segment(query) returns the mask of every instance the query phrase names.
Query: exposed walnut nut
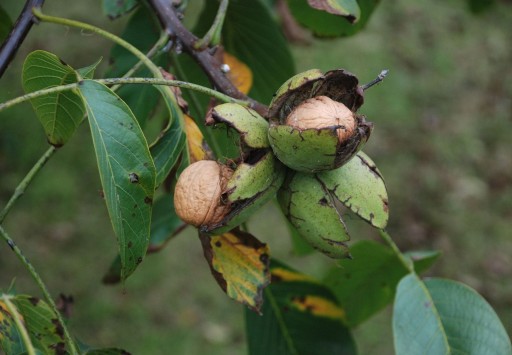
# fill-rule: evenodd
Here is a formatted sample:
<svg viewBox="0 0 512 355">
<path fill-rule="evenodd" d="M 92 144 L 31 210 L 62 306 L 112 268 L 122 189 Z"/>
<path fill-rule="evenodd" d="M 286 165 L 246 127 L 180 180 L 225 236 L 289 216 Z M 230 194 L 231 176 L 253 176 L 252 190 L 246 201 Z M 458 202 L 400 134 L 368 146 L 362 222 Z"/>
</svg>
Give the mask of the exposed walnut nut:
<svg viewBox="0 0 512 355">
<path fill-rule="evenodd" d="M 308 129 L 321 129 L 331 127 L 338 127 L 336 131 L 341 142 L 345 141 L 353 135 L 354 131 L 357 126 L 357 122 L 352 111 L 342 103 L 333 100 L 326 96 L 317 96 L 304 101 L 291 112 L 286 119 L 286 124 L 301 130 Z"/>
<path fill-rule="evenodd" d="M 202 160 L 189 165 L 181 174 L 175 187 L 174 204 L 177 215 L 184 221 L 195 226 L 200 226 L 214 224 L 219 222 L 226 216 L 230 209 L 230 205 L 221 199 L 227 183 L 232 176 L 233 172 L 230 168 L 215 161 Z"/>
</svg>

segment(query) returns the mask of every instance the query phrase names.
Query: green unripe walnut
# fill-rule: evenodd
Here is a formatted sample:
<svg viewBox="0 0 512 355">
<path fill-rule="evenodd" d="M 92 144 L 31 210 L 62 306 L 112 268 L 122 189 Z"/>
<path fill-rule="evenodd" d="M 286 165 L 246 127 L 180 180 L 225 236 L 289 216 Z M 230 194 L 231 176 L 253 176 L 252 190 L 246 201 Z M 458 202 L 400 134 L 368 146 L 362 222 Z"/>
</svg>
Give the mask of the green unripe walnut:
<svg viewBox="0 0 512 355">
<path fill-rule="evenodd" d="M 284 164 L 293 170 L 311 173 L 332 170 L 340 167 L 347 162 L 364 146 L 370 135 L 373 125 L 362 116 L 356 114 L 357 109 L 363 104 L 363 91 L 358 85 L 357 77 L 341 69 L 323 74 L 317 70 L 312 70 L 297 75 L 289 79 L 277 92 L 271 103 L 269 110 L 270 127 L 268 133 L 269 142 L 277 158 Z"/>
</svg>

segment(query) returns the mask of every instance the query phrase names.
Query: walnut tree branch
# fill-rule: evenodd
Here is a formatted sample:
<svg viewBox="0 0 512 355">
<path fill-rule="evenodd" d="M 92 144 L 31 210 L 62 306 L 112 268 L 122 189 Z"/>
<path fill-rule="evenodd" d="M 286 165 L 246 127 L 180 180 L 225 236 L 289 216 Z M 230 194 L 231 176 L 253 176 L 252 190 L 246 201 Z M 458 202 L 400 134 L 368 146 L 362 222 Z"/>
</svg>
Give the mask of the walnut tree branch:
<svg viewBox="0 0 512 355">
<path fill-rule="evenodd" d="M 0 77 L 1 77 L 14 57 L 17 51 L 33 24 L 37 22 L 37 20 L 32 13 L 32 8 L 37 7 L 41 7 L 44 3 L 45 0 L 27 0 L 24 7 L 12 29 L 8 36 L 0 48 Z"/>
<path fill-rule="evenodd" d="M 250 102 L 250 107 L 262 115 L 266 115 L 268 108 L 264 105 L 240 92 L 230 81 L 220 69 L 222 65 L 208 49 L 202 50 L 195 48 L 198 38 L 183 26 L 171 3 L 165 0 L 148 0 L 149 4 L 158 17 L 162 25 L 172 39 L 180 43 L 185 51 L 198 63 L 216 89 L 221 92 L 236 99 L 246 100 Z"/>
</svg>

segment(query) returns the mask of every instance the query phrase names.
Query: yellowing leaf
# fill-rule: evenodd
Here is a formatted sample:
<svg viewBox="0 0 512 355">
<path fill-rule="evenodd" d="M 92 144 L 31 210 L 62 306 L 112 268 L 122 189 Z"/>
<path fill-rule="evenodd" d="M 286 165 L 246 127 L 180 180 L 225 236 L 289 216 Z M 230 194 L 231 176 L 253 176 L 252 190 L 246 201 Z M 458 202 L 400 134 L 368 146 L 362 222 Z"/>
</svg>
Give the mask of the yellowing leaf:
<svg viewBox="0 0 512 355">
<path fill-rule="evenodd" d="M 288 282 L 297 281 L 316 282 L 315 280 L 307 275 L 288 269 L 279 267 L 277 267 L 272 269 L 271 273 L 273 282 L 278 281 L 283 281 Z"/>
<path fill-rule="evenodd" d="M 307 354 L 313 355 L 336 354 L 356 354 L 355 345 L 349 330 L 345 325 L 344 312 L 333 293 L 323 284 L 273 259 L 271 265 L 272 282 L 264 291 L 264 303 L 262 309 L 262 317 L 251 312 L 246 312 L 246 324 L 249 354 Z M 275 271 L 284 275 L 294 275 L 288 280 L 275 278 Z"/>
<path fill-rule="evenodd" d="M 24 347 L 20 331 L 17 327 L 13 314 L 9 310 L 5 302 L 0 301 L 0 352 L 8 354 L 14 354 L 23 353 Z M 16 310 L 15 310 L 19 319 L 23 320 L 22 315 Z"/>
<path fill-rule="evenodd" d="M 228 78 L 238 90 L 245 94 L 249 92 L 252 86 L 253 80 L 253 76 L 252 72 L 248 66 L 234 56 L 224 51 L 223 60 L 224 64 L 228 65 L 230 69 L 226 75 Z"/>
<path fill-rule="evenodd" d="M 308 295 L 301 297 L 296 297 L 292 299 L 292 305 L 296 307 L 299 311 L 309 312 L 313 315 L 323 317 L 338 319 L 344 322 L 345 318 L 345 311 L 339 306 L 333 302 L 323 297 L 312 295 Z"/>
<path fill-rule="evenodd" d="M 187 139 L 187 144 L 191 163 L 201 160 L 209 159 L 212 155 L 211 151 L 204 138 L 202 133 L 197 125 L 194 121 L 190 116 L 185 114 L 184 116 L 185 120 L 185 131 Z"/>
<path fill-rule="evenodd" d="M 205 234 L 200 234 L 200 238 L 202 243 L 204 253 L 213 274 L 220 287 L 226 292 L 228 296 L 237 301 L 246 305 L 250 308 L 258 312 L 262 306 L 263 296 L 263 289 L 270 283 L 269 258 L 269 249 L 267 245 L 261 242 L 250 234 L 239 230 L 233 230 L 218 236 L 209 236 Z"/>
</svg>

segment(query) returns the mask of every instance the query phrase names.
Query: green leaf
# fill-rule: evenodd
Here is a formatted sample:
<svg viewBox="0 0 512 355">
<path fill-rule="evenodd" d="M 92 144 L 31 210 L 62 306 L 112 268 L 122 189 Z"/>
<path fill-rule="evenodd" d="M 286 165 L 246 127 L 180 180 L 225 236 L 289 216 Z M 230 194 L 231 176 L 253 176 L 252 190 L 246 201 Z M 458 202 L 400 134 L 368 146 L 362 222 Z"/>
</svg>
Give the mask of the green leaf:
<svg viewBox="0 0 512 355">
<path fill-rule="evenodd" d="M 356 0 L 308 0 L 309 6 L 315 9 L 327 12 L 327 13 L 335 15 L 344 17 L 351 22 L 356 22 L 360 16 L 360 10 L 358 4 Z"/>
<path fill-rule="evenodd" d="M 83 118 L 85 111 L 80 97 L 75 91 L 69 90 L 38 97 L 30 101 L 45 131 L 49 143 L 55 146 L 61 146 L 67 142 L 76 130 Z M 23 66 L 23 86 L 26 93 L 28 93 L 42 89 L 73 83 L 78 81 L 78 76 L 74 69 L 53 54 L 42 50 L 36 50 L 28 55 Z"/>
<path fill-rule="evenodd" d="M 467 286 L 450 280 L 436 279 L 429 279 L 424 282 L 415 274 L 409 274 L 400 281 L 397 291 L 393 313 L 393 329 L 396 354 L 471 354 L 512 354 L 512 347 L 506 331 L 492 307 L 475 291 Z"/>
<path fill-rule="evenodd" d="M 357 0 L 359 6 L 361 15 L 357 23 L 351 24 L 345 19 L 340 17 L 323 11 L 312 9 L 308 4 L 308 0 L 288 0 L 288 4 L 292 14 L 300 24 L 310 29 L 315 35 L 323 37 L 331 37 L 350 36 L 355 34 L 364 28 L 375 8 L 378 4 L 380 0 Z"/>
<path fill-rule="evenodd" d="M 295 72 L 293 59 L 288 46 L 277 23 L 269 12 L 266 6 L 259 1 L 247 0 L 230 0 L 222 31 L 222 42 L 226 51 L 249 66 L 253 74 L 254 81 L 249 96 L 263 103 L 269 103 L 275 90 Z M 198 24 L 195 29 L 195 33 L 202 34 L 206 33 L 216 14 L 218 5 L 216 1 L 207 1 L 198 20 Z"/>
<path fill-rule="evenodd" d="M 119 96 L 129 105 L 142 128 L 154 112 L 161 94 L 164 99 L 169 116 L 169 122 L 156 141 L 152 143 L 150 149 L 156 168 L 157 174 L 156 185 L 159 186 L 165 179 L 178 160 L 186 141 L 183 131 L 182 113 L 176 102 L 163 92 L 168 88 L 156 87 L 149 85 L 124 85 L 118 91 Z M 121 37 L 143 52 L 147 52 L 158 40 L 160 36 L 160 27 L 153 13 L 145 6 L 140 6 L 136 12 L 132 15 Z M 117 45 L 112 48 L 111 55 L 111 66 L 107 76 L 121 77 L 138 62 L 137 58 L 123 47 Z M 153 58 L 154 63 L 163 68 L 167 68 L 169 64 L 168 56 L 163 54 Z M 144 67 L 134 73 L 134 76 L 148 77 L 152 75 L 148 69 Z"/>
<path fill-rule="evenodd" d="M 337 265 L 327 272 L 324 282 L 334 293 L 341 305 L 346 311 L 346 323 L 351 327 L 357 326 L 391 303 L 394 297 L 397 284 L 408 272 L 394 252 L 388 247 L 373 241 L 361 241 L 354 244 L 350 249 L 353 260 L 340 260 Z M 439 256 L 438 253 L 433 252 L 429 254 L 422 254 L 416 253 L 415 267 L 421 263 L 422 269 L 429 264 L 424 260 L 434 261 L 433 255 Z"/>
<path fill-rule="evenodd" d="M 127 105 L 109 89 L 103 85 L 90 80 L 85 80 L 78 86 L 84 100 L 92 133 L 95 150 L 103 189 L 109 214 L 118 241 L 122 267 L 121 278 L 126 279 L 144 258 L 149 241 L 152 204 L 155 187 L 156 170 L 145 138 L 137 121 Z"/>
<path fill-rule="evenodd" d="M 408 257 L 413 261 L 415 270 L 418 274 L 423 272 L 429 269 L 432 265 L 439 257 L 442 254 L 438 251 L 422 250 L 424 251 L 413 251 L 404 253 L 404 255 Z"/>
<path fill-rule="evenodd" d="M 253 310 L 259 312 L 263 301 L 263 290 L 270 283 L 269 260 L 269 250 L 267 245 L 261 242 L 251 234 L 235 229 L 220 235 L 212 236 L 201 233 L 199 235 L 203 249 L 204 254 L 213 275 L 219 285 L 228 296 L 236 301 L 246 305 Z"/>
<path fill-rule="evenodd" d="M 388 204 L 388 198 L 386 189 L 382 175 L 373 162 L 365 153 L 359 152 L 356 156 L 340 168 L 334 170 L 318 173 L 317 174 L 318 179 L 322 181 L 326 188 L 342 203 L 354 213 L 375 227 L 380 228 L 384 228 L 387 224 L 389 215 Z"/>
<path fill-rule="evenodd" d="M 246 320 L 249 354 L 281 355 L 286 354 L 306 354 L 310 355 L 323 354 L 356 354 L 355 344 L 349 331 L 344 325 L 344 311 L 339 305 L 330 290 L 315 280 L 283 265 L 273 261 L 271 267 L 272 283 L 264 290 L 264 301 L 261 315 L 246 310 Z"/>
<path fill-rule="evenodd" d="M 156 169 L 156 186 L 158 186 L 165 180 L 169 173 L 178 161 L 184 150 L 186 139 L 183 129 L 181 119 L 175 117 L 174 121 L 170 121 L 168 125 L 160 135 L 158 139 L 151 145 L 150 150 Z"/>
<path fill-rule="evenodd" d="M 132 15 L 121 36 L 125 40 L 133 45 L 138 49 L 145 53 L 157 42 L 160 36 L 160 27 L 151 11 L 145 6 L 140 6 Z M 151 85 L 124 85 L 116 92 L 129 106 L 143 128 L 146 122 L 155 110 L 160 96 L 157 89 Z M 130 52 L 123 47 L 116 45 L 112 47 L 110 55 L 110 66 L 106 76 L 109 77 L 123 77 L 139 60 Z M 168 56 L 164 55 L 158 55 L 152 59 L 158 67 L 167 68 L 169 63 Z M 144 66 L 135 72 L 133 76 L 142 77 L 152 76 L 149 70 Z"/>
<path fill-rule="evenodd" d="M 93 79 L 95 71 L 97 67 L 100 63 L 102 61 L 102 57 L 100 57 L 96 62 L 88 66 L 78 69 L 77 70 L 78 74 L 83 78 L 88 79 Z"/>
<path fill-rule="evenodd" d="M 112 19 L 116 18 L 128 12 L 134 8 L 138 4 L 138 0 L 103 0 L 103 10 L 104 14 L 108 16 Z"/>
<path fill-rule="evenodd" d="M 5 37 L 6 39 L 8 35 L 9 34 L 12 27 L 12 22 L 8 13 L 4 10 L 2 6 L 0 6 L 0 43 L 4 41 Z"/>
</svg>

